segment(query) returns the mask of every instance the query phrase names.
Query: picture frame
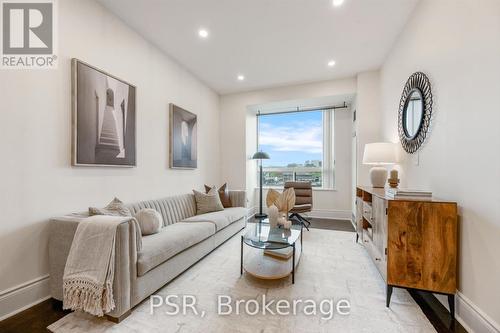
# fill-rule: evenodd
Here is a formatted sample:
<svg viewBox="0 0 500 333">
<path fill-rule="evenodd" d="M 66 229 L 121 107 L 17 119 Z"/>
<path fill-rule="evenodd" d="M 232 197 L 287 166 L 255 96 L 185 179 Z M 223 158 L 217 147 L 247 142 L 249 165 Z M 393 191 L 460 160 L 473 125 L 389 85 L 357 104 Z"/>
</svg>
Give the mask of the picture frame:
<svg viewBox="0 0 500 333">
<path fill-rule="evenodd" d="M 136 167 L 137 150 L 136 133 L 136 87 L 129 83 L 119 78 L 78 59 L 73 58 L 71 62 L 72 70 L 72 141 L 71 166 L 110 167 Z"/>
<path fill-rule="evenodd" d="M 197 169 L 197 138 L 198 134 L 197 123 L 197 115 L 178 106 L 170 102 L 169 107 L 169 167 L 173 169 Z"/>
</svg>

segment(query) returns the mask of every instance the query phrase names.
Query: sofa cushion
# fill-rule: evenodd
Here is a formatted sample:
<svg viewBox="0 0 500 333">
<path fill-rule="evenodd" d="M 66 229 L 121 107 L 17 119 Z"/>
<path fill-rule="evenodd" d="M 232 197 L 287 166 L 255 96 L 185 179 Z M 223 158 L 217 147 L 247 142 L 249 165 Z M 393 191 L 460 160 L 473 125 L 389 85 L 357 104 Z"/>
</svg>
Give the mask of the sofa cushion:
<svg viewBox="0 0 500 333">
<path fill-rule="evenodd" d="M 216 232 L 221 230 L 232 223 L 246 216 L 246 208 L 242 207 L 230 207 L 232 208 L 227 208 L 222 211 L 207 213 L 194 216 L 182 220 L 182 222 L 196 223 L 205 222 L 209 222 L 213 223 L 216 227 Z"/>
<path fill-rule="evenodd" d="M 124 205 L 122 201 L 115 197 L 106 207 L 102 208 L 93 207 L 89 207 L 89 216 L 98 215 L 122 216 L 132 216 L 131 211 Z"/>
<path fill-rule="evenodd" d="M 134 216 L 138 223 L 141 231 L 142 235 L 148 235 L 158 233 L 163 226 L 163 220 L 162 216 L 159 212 L 154 209 L 148 208 L 144 208 L 146 209 L 142 209 L 136 214 Z"/>
<path fill-rule="evenodd" d="M 211 212 L 222 211 L 224 207 L 221 201 L 218 193 L 216 187 L 212 187 L 208 192 L 209 193 L 204 193 L 194 190 L 193 191 L 195 198 L 197 210 L 196 208 L 196 214 L 203 214 Z"/>
<path fill-rule="evenodd" d="M 184 223 L 180 222 L 165 227 L 158 233 L 142 237 L 142 241 L 143 245 L 142 250 L 138 253 L 137 266 L 138 275 L 141 276 L 187 248 L 200 242 L 211 236 L 215 233 L 215 226 L 211 223 L 206 222 L 194 223 Z"/>
<path fill-rule="evenodd" d="M 224 208 L 228 208 L 233 206 L 231 200 L 229 193 L 228 186 L 227 188 L 227 183 L 224 183 L 218 190 L 219 197 Z M 205 193 L 209 194 L 209 191 L 214 187 L 211 187 L 205 184 L 204 186 L 205 188 Z"/>
</svg>

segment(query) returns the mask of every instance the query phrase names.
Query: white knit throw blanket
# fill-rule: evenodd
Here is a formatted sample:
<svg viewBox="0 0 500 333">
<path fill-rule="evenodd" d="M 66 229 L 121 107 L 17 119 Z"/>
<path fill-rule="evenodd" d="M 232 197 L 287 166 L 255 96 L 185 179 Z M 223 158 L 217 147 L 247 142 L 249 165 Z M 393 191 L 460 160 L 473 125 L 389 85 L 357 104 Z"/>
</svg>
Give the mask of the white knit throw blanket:
<svg viewBox="0 0 500 333">
<path fill-rule="evenodd" d="M 101 316 L 105 313 L 112 311 L 115 307 L 113 296 L 113 289 L 115 254 L 115 238 L 118 226 L 122 223 L 129 221 L 130 217 L 96 215 L 87 218 L 80 222 L 75 233 L 64 271 L 63 282 L 63 309 L 82 310 L 93 315 Z"/>
</svg>

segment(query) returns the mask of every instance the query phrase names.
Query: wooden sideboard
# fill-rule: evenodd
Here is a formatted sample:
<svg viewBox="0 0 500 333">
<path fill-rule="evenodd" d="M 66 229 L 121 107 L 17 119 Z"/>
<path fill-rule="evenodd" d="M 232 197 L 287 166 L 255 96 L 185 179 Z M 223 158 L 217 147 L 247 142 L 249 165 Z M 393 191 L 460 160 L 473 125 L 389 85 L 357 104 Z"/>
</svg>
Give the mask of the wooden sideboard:
<svg viewBox="0 0 500 333">
<path fill-rule="evenodd" d="M 386 306 L 389 307 L 393 287 L 397 287 L 427 291 L 447 295 L 450 308 L 451 317 L 454 317 L 454 298 L 457 286 L 457 254 L 458 248 L 457 227 L 457 203 L 435 199 L 417 200 L 409 200 L 391 199 L 386 196 L 384 188 L 361 187 L 356 188 L 356 241 L 360 240 L 373 260 L 378 270 L 386 282 L 387 290 Z"/>
</svg>

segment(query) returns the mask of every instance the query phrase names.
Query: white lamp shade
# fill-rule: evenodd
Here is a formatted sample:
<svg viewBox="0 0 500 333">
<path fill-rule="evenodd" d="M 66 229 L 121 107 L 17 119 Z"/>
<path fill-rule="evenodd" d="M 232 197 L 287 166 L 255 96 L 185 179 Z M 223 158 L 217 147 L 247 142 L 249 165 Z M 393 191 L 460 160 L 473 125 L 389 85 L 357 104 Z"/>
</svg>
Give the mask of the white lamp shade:
<svg viewBox="0 0 500 333">
<path fill-rule="evenodd" d="M 363 164 L 378 165 L 382 165 L 393 164 L 397 163 L 396 145 L 392 143 L 378 142 L 380 143 L 370 143 L 365 145 L 364 153 L 363 158 Z"/>
</svg>

